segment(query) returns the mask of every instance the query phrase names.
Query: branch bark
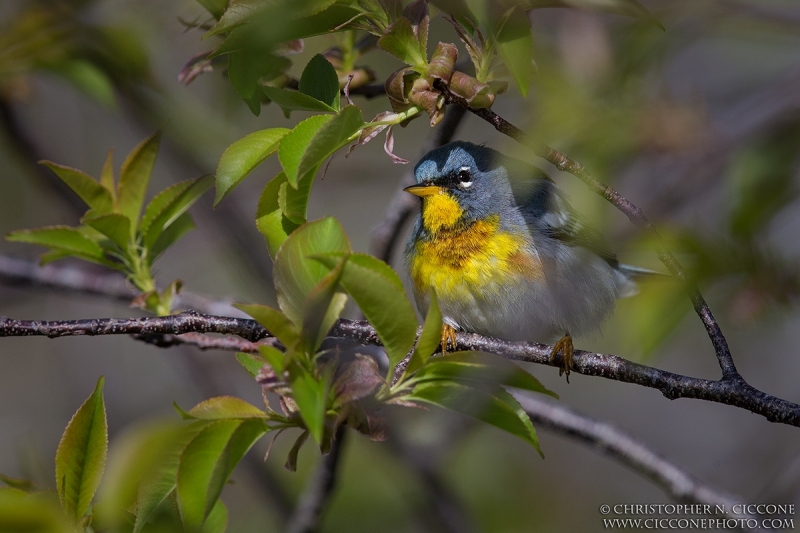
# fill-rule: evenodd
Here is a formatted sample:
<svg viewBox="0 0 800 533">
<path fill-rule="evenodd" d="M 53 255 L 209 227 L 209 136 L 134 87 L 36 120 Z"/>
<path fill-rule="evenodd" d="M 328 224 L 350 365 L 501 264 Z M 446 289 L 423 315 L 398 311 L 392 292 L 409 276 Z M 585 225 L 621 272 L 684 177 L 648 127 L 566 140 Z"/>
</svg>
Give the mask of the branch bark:
<svg viewBox="0 0 800 533">
<path fill-rule="evenodd" d="M 763 416 L 770 421 L 800 427 L 800 405 L 765 393 L 749 385 L 742 377 L 721 379 L 717 381 L 681 375 L 629 361 L 618 356 L 578 350 L 574 354 L 575 372 L 657 389 L 669 399 L 693 398 L 735 406 Z M 179 335 L 187 333 L 216 333 L 238 336 L 252 343 L 273 337 L 263 327 L 253 320 L 185 312 L 176 315 L 150 318 L 96 319 L 65 321 L 29 321 L 0 317 L 0 337 L 17 336 L 46 336 L 50 338 L 80 335 Z M 458 333 L 456 350 L 477 350 L 496 354 L 510 359 L 558 367 L 560 360 L 551 361 L 552 347 L 544 344 L 510 341 L 466 333 Z M 381 345 L 376 332 L 367 322 L 339 319 L 328 336 L 348 338 L 363 344 Z M 228 340 L 205 339 L 205 349 L 240 350 L 241 345 L 232 346 Z"/>
</svg>

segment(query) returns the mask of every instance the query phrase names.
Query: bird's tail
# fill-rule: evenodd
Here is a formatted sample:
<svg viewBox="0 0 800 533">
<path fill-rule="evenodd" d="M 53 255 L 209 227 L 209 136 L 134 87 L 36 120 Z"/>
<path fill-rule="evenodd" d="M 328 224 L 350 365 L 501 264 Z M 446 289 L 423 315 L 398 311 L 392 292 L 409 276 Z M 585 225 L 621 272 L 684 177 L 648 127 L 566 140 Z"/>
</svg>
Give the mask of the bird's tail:
<svg viewBox="0 0 800 533">
<path fill-rule="evenodd" d="M 634 266 L 623 264 L 618 264 L 615 269 L 616 273 L 617 298 L 624 298 L 636 295 L 640 291 L 635 281 L 639 279 L 655 277 L 667 278 L 669 275 L 661 272 Z"/>
<path fill-rule="evenodd" d="M 653 270 L 620 263 L 617 267 L 618 270 L 627 276 L 635 279 L 639 278 L 654 277 L 668 277 L 671 275 Z"/>
</svg>

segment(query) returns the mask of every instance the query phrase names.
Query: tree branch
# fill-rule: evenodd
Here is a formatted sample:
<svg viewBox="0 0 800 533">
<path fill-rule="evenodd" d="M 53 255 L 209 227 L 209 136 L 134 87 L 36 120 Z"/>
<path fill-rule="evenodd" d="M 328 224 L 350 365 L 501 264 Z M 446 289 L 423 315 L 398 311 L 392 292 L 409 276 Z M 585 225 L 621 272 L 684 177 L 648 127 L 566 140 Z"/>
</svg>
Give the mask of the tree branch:
<svg viewBox="0 0 800 533">
<path fill-rule="evenodd" d="M 800 427 L 800 405 L 767 394 L 751 386 L 740 376 L 734 379 L 709 380 L 677 374 L 633 362 L 617 356 L 578 350 L 574 353 L 573 360 L 576 373 L 635 384 L 659 390 L 669 399 L 695 398 L 739 407 L 760 415 L 771 421 Z M 236 335 L 253 343 L 272 336 L 254 320 L 185 312 L 167 317 L 80 320 L 68 321 L 27 321 L 0 317 L 0 337 L 17 336 L 46 336 L 50 338 L 80 335 L 179 335 L 192 332 Z M 521 361 L 559 367 L 561 362 L 558 358 L 551 362 L 552 347 L 544 344 L 510 341 L 466 333 L 458 333 L 456 349 L 482 351 Z M 363 344 L 381 345 L 376 332 L 367 322 L 339 319 L 328 336 L 348 338 Z M 227 339 L 216 341 L 209 339 L 205 341 L 205 348 L 232 349 L 238 350 L 241 346 L 232 347 Z"/>
<path fill-rule="evenodd" d="M 677 501 L 722 506 L 727 510 L 732 509 L 734 505 L 744 503 L 739 498 L 720 492 L 698 480 L 685 471 L 650 449 L 644 444 L 611 424 L 586 416 L 564 406 L 529 393 L 517 393 L 515 397 L 537 427 L 543 427 L 592 445 L 601 452 L 630 467 L 662 488 Z M 737 516 L 741 518 L 755 518 L 752 516 Z"/>
<path fill-rule="evenodd" d="M 321 457 L 319 464 L 313 473 L 298 501 L 294 511 L 285 528 L 288 533 L 311 533 L 317 530 L 324 509 L 331 496 L 336 484 L 337 472 L 341 457 L 343 446 L 346 440 L 347 429 L 342 425 L 338 429 L 328 454 Z"/>
<path fill-rule="evenodd" d="M 656 228 L 638 207 L 615 190 L 596 179 L 579 163 L 571 159 L 564 154 L 533 138 L 500 116 L 490 109 L 478 109 L 471 107 L 464 98 L 450 91 L 446 84 L 437 79 L 433 84 L 445 95 L 446 103 L 458 105 L 491 124 L 496 130 L 531 148 L 536 155 L 548 161 L 561 171 L 565 171 L 579 178 L 594 192 L 603 197 L 624 213 L 633 224 L 642 229 L 655 238 L 657 243 L 664 243 Z M 701 319 L 712 342 L 722 373 L 722 379 L 734 381 L 741 379 L 733 361 L 727 342 L 713 314 L 698 289 L 689 285 L 689 293 L 695 311 Z M 686 272 L 674 256 L 661 244 L 657 244 L 656 251 L 659 258 L 672 274 L 684 283 L 690 283 Z"/>
</svg>

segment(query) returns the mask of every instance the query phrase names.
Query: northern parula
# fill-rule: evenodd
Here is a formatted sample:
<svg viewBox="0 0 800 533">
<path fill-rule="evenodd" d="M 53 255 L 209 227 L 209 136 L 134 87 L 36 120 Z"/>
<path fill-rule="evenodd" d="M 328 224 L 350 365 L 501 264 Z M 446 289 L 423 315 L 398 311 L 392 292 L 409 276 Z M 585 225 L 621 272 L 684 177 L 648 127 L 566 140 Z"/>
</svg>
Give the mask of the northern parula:
<svg viewBox="0 0 800 533">
<path fill-rule="evenodd" d="M 455 331 L 460 330 L 513 340 L 544 342 L 563 336 L 556 344 L 551 355 L 551 361 L 561 352 L 562 358 L 561 370 L 569 377 L 573 351 L 571 335 L 586 333 L 598 328 L 612 312 L 616 299 L 636 293 L 634 277 L 655 272 L 620 264 L 598 231 L 581 222 L 570 206 L 564 193 L 542 170 L 486 147 L 466 142 L 453 142 L 429 152 L 415 167 L 416 184 L 404 189 L 422 199 L 421 211 L 406 247 L 406 263 L 418 307 L 423 314 L 427 312 L 431 291 L 435 292 L 443 317 L 442 348 L 446 351 L 448 342 L 455 346 Z"/>
</svg>

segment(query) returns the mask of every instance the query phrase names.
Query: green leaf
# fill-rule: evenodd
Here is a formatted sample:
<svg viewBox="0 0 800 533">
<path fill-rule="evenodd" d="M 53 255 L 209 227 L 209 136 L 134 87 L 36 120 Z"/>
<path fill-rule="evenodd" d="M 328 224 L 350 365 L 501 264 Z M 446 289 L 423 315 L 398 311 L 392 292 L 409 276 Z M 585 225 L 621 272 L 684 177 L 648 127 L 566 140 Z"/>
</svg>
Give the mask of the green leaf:
<svg viewBox="0 0 800 533">
<path fill-rule="evenodd" d="M 401 17 L 388 29 L 378 41 L 378 46 L 382 49 L 409 65 L 418 68 L 424 68 L 427 64 L 427 54 L 420 41 L 414 34 L 411 23 L 407 18 Z"/>
<path fill-rule="evenodd" d="M 308 203 L 313 182 L 319 167 L 315 167 L 299 178 L 297 188 L 291 187 L 288 182 L 281 185 L 278 194 L 278 203 L 282 213 L 288 220 L 295 224 L 299 225 L 306 222 Z"/>
<path fill-rule="evenodd" d="M 417 384 L 412 393 L 406 397 L 408 400 L 424 402 L 468 415 L 519 437 L 538 449 L 538 441 L 531 431 L 530 421 L 526 414 L 521 414 L 513 407 L 506 403 L 507 398 L 501 399 L 482 390 L 473 388 L 457 383 L 445 381 L 436 381 Z M 523 422 L 523 418 L 527 419 L 528 423 Z"/>
<path fill-rule="evenodd" d="M 146 191 L 152 173 L 159 147 L 161 136 L 160 130 L 140 143 L 128 156 L 124 162 L 121 169 L 117 205 L 119 212 L 126 216 L 133 222 L 138 221 L 140 212 L 143 204 Z"/>
<path fill-rule="evenodd" d="M 300 227 L 289 236 L 277 252 L 273 273 L 279 306 L 285 315 L 299 328 L 303 323 L 303 307 L 309 294 L 335 264 L 328 268 L 317 261 L 311 260 L 310 256 L 335 252 L 349 252 L 350 244 L 339 222 L 329 216 L 317 221 L 308 223 Z"/>
<path fill-rule="evenodd" d="M 300 92 L 326 104 L 334 110 L 339 110 L 340 90 L 338 76 L 332 64 L 321 54 L 316 54 L 309 62 L 306 66 L 301 76 L 298 87 Z"/>
<path fill-rule="evenodd" d="M 132 533 L 140 533 L 153 513 L 176 488 L 178 470 L 182 453 L 187 446 L 209 423 L 205 421 L 196 421 L 184 427 L 178 436 L 168 444 L 167 450 L 158 466 L 150 472 L 146 473 L 139 487 L 136 508 L 136 518 Z"/>
<path fill-rule="evenodd" d="M 57 491 L 64 511 L 74 522 L 78 522 L 86 513 L 101 480 L 106 461 L 108 446 L 108 432 L 103 395 L 104 378 L 100 376 L 94 391 L 78 410 L 70 421 L 61 439 L 56 454 L 56 473 Z"/>
<path fill-rule="evenodd" d="M 5 487 L 0 489 L 0 530 L 4 533 L 32 532 L 53 533 L 75 533 L 75 525 L 69 523 L 56 501 L 43 495 L 29 495 L 22 491 L 11 488 Z"/>
<path fill-rule="evenodd" d="M 215 207 L 228 194 L 251 172 L 277 150 L 280 142 L 284 135 L 290 131 L 286 128 L 271 128 L 251 133 L 231 144 L 223 153 L 218 164 L 216 174 L 216 194 L 214 202 Z"/>
<path fill-rule="evenodd" d="M 285 187 L 287 183 L 285 173 L 281 172 L 265 186 L 260 196 L 256 218 L 256 225 L 264 237 L 271 257 L 275 259 L 278 250 L 290 233 L 296 229 L 299 225 L 293 222 L 284 215 L 279 203 L 279 194 L 281 187 Z"/>
<path fill-rule="evenodd" d="M 432 359 L 416 373 L 415 379 L 424 380 L 438 379 L 451 380 L 458 380 L 508 386 L 545 394 L 558 398 L 557 394 L 544 387 L 534 376 L 524 370 L 513 362 L 496 355 L 480 352 L 463 351 L 457 352 Z"/>
<path fill-rule="evenodd" d="M 257 355 L 241 352 L 237 352 L 235 356 L 237 360 L 240 364 L 252 377 L 256 377 L 264 365 L 267 361 Z"/>
<path fill-rule="evenodd" d="M 359 108 L 354 105 L 347 105 L 339 113 L 317 130 L 307 147 L 298 166 L 297 175 L 302 176 L 318 167 L 332 154 L 337 150 L 348 143 L 360 130 L 364 125 L 363 117 Z"/>
<path fill-rule="evenodd" d="M 287 356 L 285 353 L 274 347 L 267 345 L 260 345 L 259 350 L 264 358 L 277 375 L 281 375 L 283 372 L 285 367 Z"/>
<path fill-rule="evenodd" d="M 394 366 L 408 354 L 416 340 L 417 320 L 411 303 L 406 296 L 401 280 L 387 264 L 369 255 L 353 253 L 349 255 L 343 269 L 340 283 L 355 301 L 375 330 L 386 350 L 389 358 L 389 373 L 393 372 Z M 331 269 L 335 267 L 338 257 L 331 255 L 315 257 Z"/>
<path fill-rule="evenodd" d="M 267 428 L 262 420 L 221 420 L 207 425 L 186 447 L 182 453 L 177 475 L 177 499 L 184 525 L 189 529 L 200 529 L 216 503 L 224 485 L 238 462 L 255 442 L 266 433 Z"/>
<path fill-rule="evenodd" d="M 332 107 L 327 104 L 308 95 L 297 91 L 268 86 L 263 86 L 262 90 L 269 99 L 279 105 L 285 112 L 298 111 L 308 111 L 331 112 L 335 113 L 337 109 Z"/>
<path fill-rule="evenodd" d="M 266 328 L 268 332 L 277 338 L 285 347 L 291 347 L 295 345 L 299 338 L 298 330 L 292 322 L 282 313 L 278 310 L 265 305 L 253 304 L 234 304 L 234 306 L 246 313 L 257 321 Z"/>
<path fill-rule="evenodd" d="M 123 524 L 131 525 L 131 509 L 135 509 L 138 492 L 143 481 L 154 475 L 156 470 L 161 468 L 177 439 L 181 438 L 185 425 L 172 421 L 168 422 L 149 422 L 124 429 L 121 434 L 115 436 L 114 444 L 110 451 L 106 470 L 96 498 L 100 503 L 92 506 L 92 525 L 95 531 L 118 531 Z"/>
<path fill-rule="evenodd" d="M 66 226 L 51 226 L 32 230 L 21 230 L 13 232 L 7 235 L 8 240 L 16 242 L 23 242 L 45 246 L 74 255 L 99 262 L 104 262 L 104 254 L 102 248 L 94 241 L 88 238 L 78 229 Z"/>
<path fill-rule="evenodd" d="M 104 70 L 87 60 L 81 59 L 72 59 L 47 66 L 51 70 L 71 83 L 101 104 L 107 106 L 112 106 L 114 103 L 114 86 L 111 80 Z"/>
<path fill-rule="evenodd" d="M 298 172 L 301 162 L 306 151 L 314 136 L 321 127 L 334 118 L 329 115 L 316 115 L 302 121 L 291 131 L 285 135 L 280 144 L 278 151 L 278 156 L 288 181 L 293 187 L 297 188 L 298 182 L 298 178 L 302 176 Z"/>
<path fill-rule="evenodd" d="M 208 399 L 198 404 L 187 413 L 191 418 L 207 420 L 236 419 L 259 418 L 265 418 L 268 416 L 266 412 L 237 397 L 229 396 L 222 396 Z"/>
<path fill-rule="evenodd" d="M 16 478 L 0 474 L 0 481 L 4 483 L 8 486 L 25 492 L 29 492 L 36 486 L 33 482 L 29 480 L 20 478 Z"/>
<path fill-rule="evenodd" d="M 325 276 L 311 291 L 305 301 L 303 314 L 304 318 L 301 334 L 303 341 L 303 346 L 306 353 L 315 353 L 342 312 L 347 300 L 347 295 L 340 291 L 339 282 L 344 264 L 344 257 L 335 268 Z"/>
<path fill-rule="evenodd" d="M 306 427 L 317 444 L 322 444 L 324 428 L 328 384 L 326 379 L 319 380 L 299 364 L 289 365 L 290 384 L 294 401 L 297 405 Z"/>
<path fill-rule="evenodd" d="M 113 201 L 112 204 L 116 202 L 116 189 L 113 166 L 113 148 L 108 152 L 106 160 L 101 171 L 100 179 L 100 183 L 109 193 Z"/>
<path fill-rule="evenodd" d="M 116 213 L 110 213 L 94 217 L 82 219 L 82 222 L 98 231 L 107 237 L 123 251 L 127 250 L 130 240 L 130 220 L 122 214 Z"/>
<path fill-rule="evenodd" d="M 195 228 L 194 224 L 189 213 L 184 213 L 175 220 L 175 221 L 165 228 L 156 241 L 149 249 L 148 259 L 151 264 L 170 246 L 184 235 Z"/>
<path fill-rule="evenodd" d="M 225 533 L 228 523 L 228 512 L 227 508 L 221 500 L 217 500 L 217 501 L 206 519 L 202 529 L 202 533 Z"/>
<path fill-rule="evenodd" d="M 228 77 L 240 97 L 246 102 L 252 113 L 256 116 L 260 115 L 261 105 L 261 85 L 259 80 L 263 78 L 267 80 L 273 79 L 290 67 L 291 63 L 286 57 L 279 57 L 271 53 L 269 48 L 264 48 L 257 45 L 249 46 L 245 42 L 245 48 L 230 53 L 228 59 Z"/>
<path fill-rule="evenodd" d="M 157 195 L 148 205 L 141 223 L 141 229 L 144 245 L 148 248 L 152 248 L 164 230 L 172 224 L 192 206 L 214 183 L 214 176 L 208 175 L 203 177 L 182 182 L 169 187 Z"/>
<path fill-rule="evenodd" d="M 525 97 L 528 91 L 532 69 L 532 41 L 530 24 L 526 15 L 521 11 L 517 12 L 516 8 L 512 8 L 496 32 L 496 39 L 499 50 L 505 64 L 513 76 L 521 95 Z"/>
<path fill-rule="evenodd" d="M 420 335 L 411 358 L 404 372 L 404 377 L 412 374 L 425 364 L 441 342 L 441 337 L 443 321 L 435 292 L 432 291 L 427 315 Z"/>
<path fill-rule="evenodd" d="M 228 7 L 229 0 L 196 0 L 213 15 L 215 18 L 220 19 L 225 11 Z"/>
<path fill-rule="evenodd" d="M 79 170 L 47 161 L 41 161 L 40 163 L 46 166 L 51 170 L 74 192 L 92 209 L 99 214 L 103 214 L 110 213 L 113 209 L 113 199 L 110 191 L 91 177 Z"/>
</svg>

